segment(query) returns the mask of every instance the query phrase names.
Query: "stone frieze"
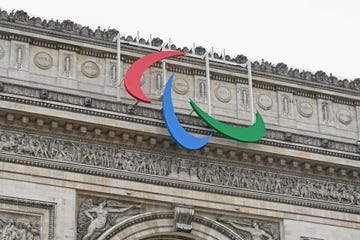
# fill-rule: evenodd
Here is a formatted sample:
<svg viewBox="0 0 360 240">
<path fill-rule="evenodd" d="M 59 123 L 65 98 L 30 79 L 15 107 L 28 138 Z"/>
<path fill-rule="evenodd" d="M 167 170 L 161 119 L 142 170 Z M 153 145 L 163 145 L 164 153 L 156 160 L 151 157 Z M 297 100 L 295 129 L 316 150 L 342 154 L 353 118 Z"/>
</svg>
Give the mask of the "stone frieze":
<svg viewBox="0 0 360 240">
<path fill-rule="evenodd" d="M 329 181 L 319 180 L 247 168 L 240 166 L 228 165 L 213 163 L 203 160 L 181 159 L 174 156 L 167 156 L 162 153 L 129 149 L 125 147 L 117 147 L 85 142 L 81 142 L 70 140 L 6 130 L 0 130 L 0 152 L 9 153 L 19 155 L 25 155 L 38 158 L 44 158 L 58 161 L 79 163 L 93 166 L 109 168 L 124 171 L 162 176 L 176 179 L 210 184 L 267 193 L 272 193 L 300 198 L 316 200 L 332 203 L 336 203 L 356 206 L 360 206 L 360 186 Z"/>
</svg>

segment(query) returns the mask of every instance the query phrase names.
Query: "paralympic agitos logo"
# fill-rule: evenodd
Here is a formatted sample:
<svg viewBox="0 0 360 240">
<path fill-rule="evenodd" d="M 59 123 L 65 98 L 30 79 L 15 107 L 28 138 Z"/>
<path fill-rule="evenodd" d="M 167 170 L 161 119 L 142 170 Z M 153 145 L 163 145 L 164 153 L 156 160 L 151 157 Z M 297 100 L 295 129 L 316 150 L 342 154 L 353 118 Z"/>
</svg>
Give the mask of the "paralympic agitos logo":
<svg viewBox="0 0 360 240">
<path fill-rule="evenodd" d="M 177 144 L 188 150 L 194 150 L 203 147 L 209 141 L 212 136 L 210 135 L 200 138 L 189 134 L 181 125 L 176 116 L 172 102 L 171 93 L 171 88 L 174 76 L 173 72 L 166 84 L 163 96 L 162 105 L 163 117 L 167 128 L 170 134 Z M 203 111 L 194 101 L 190 99 L 190 104 L 192 108 L 201 119 L 209 126 L 220 133 L 235 140 L 245 142 L 254 142 L 259 140 L 265 135 L 265 124 L 262 117 L 259 112 L 256 112 L 256 120 L 254 124 L 245 128 L 238 128 L 221 122 L 215 119 Z M 125 88 L 131 96 L 140 101 L 147 103 L 151 103 L 151 99 L 144 95 L 140 86 L 140 80 L 145 70 L 155 63 L 163 59 L 185 55 L 185 53 L 177 51 L 162 51 L 149 54 L 139 59 L 131 65 L 127 72 L 126 72 L 124 80 Z"/>
</svg>

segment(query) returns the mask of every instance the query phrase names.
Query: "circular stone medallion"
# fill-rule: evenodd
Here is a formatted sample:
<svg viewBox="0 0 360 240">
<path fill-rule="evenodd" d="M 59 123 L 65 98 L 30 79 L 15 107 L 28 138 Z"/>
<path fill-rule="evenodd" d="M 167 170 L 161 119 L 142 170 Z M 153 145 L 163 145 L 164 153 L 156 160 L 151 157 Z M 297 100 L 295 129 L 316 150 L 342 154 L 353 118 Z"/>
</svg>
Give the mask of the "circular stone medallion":
<svg viewBox="0 0 360 240">
<path fill-rule="evenodd" d="M 345 125 L 347 125 L 351 123 L 352 122 L 352 118 L 350 112 L 346 110 L 339 110 L 337 114 L 337 117 L 340 122 Z"/>
<path fill-rule="evenodd" d="M 299 102 L 297 106 L 298 111 L 300 115 L 306 118 L 307 118 L 311 117 L 313 113 L 313 109 L 310 103 L 305 101 L 301 101 L 303 102 Z"/>
<path fill-rule="evenodd" d="M 273 102 L 270 96 L 263 94 L 262 94 L 258 96 L 257 101 L 258 105 L 263 109 L 266 110 L 270 110 L 272 108 Z"/>
<path fill-rule="evenodd" d="M 3 47 L 1 45 L 0 47 L 0 61 L 3 57 L 4 59 L 5 53 L 5 51 Z"/>
<path fill-rule="evenodd" d="M 38 52 L 34 57 L 34 64 L 41 69 L 45 69 L 44 70 L 51 68 L 53 63 L 53 59 L 52 58 L 48 53 L 44 52 Z"/>
<path fill-rule="evenodd" d="M 94 78 L 98 76 L 100 71 L 98 66 L 95 62 L 91 61 L 87 61 L 82 64 L 81 70 L 84 75 L 90 78 Z"/>
<path fill-rule="evenodd" d="M 227 87 L 223 86 L 220 86 L 215 89 L 215 95 L 218 100 L 225 103 L 230 102 L 231 98 L 231 92 Z"/>
<path fill-rule="evenodd" d="M 189 90 L 189 84 L 186 80 L 182 79 L 175 79 L 174 82 L 173 86 L 173 90 L 177 93 L 182 95 L 186 94 Z"/>
</svg>

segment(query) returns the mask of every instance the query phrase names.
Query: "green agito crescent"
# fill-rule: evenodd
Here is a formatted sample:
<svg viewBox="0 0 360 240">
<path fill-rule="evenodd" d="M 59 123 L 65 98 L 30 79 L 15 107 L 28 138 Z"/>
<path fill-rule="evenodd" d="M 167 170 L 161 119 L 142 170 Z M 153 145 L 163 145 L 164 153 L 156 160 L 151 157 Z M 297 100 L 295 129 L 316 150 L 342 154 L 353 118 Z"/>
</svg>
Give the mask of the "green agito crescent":
<svg viewBox="0 0 360 240">
<path fill-rule="evenodd" d="M 191 100 L 190 99 L 190 103 L 193 109 L 202 120 L 204 121 L 212 128 L 224 135 L 235 140 L 245 142 L 255 142 L 261 139 L 265 134 L 265 124 L 262 117 L 257 110 L 256 117 L 256 122 L 252 126 L 245 128 L 237 128 L 221 122 L 213 118 L 206 113 Z"/>
</svg>

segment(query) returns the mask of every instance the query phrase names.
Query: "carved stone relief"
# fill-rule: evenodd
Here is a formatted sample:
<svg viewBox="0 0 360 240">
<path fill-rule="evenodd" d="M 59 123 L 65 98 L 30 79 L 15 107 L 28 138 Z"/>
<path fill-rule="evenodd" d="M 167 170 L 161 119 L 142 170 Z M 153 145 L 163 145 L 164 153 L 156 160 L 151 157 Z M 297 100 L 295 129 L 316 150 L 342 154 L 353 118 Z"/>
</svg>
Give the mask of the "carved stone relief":
<svg viewBox="0 0 360 240">
<path fill-rule="evenodd" d="M 345 125 L 349 125 L 352 121 L 352 117 L 350 112 L 346 110 L 339 110 L 337 113 L 337 118 L 339 121 L 340 122 Z"/>
<path fill-rule="evenodd" d="M 329 124 L 333 123 L 333 106 L 331 101 L 330 101 L 319 99 L 319 103 L 320 117 L 320 122 L 327 124 Z"/>
<path fill-rule="evenodd" d="M 306 179 L 299 177 L 241 167 L 241 166 L 229 166 L 201 161 L 194 162 L 188 159 L 177 159 L 172 156 L 166 156 L 156 153 L 138 151 L 88 143 L 48 137 L 32 134 L 20 133 L 7 130 L 0 130 L 0 151 L 13 154 L 18 154 L 51 159 L 67 162 L 73 162 L 127 171 L 175 178 L 227 186 L 235 188 L 248 189 L 303 198 L 321 200 L 329 202 L 356 205 L 360 205 L 360 186 L 313 179 Z"/>
<path fill-rule="evenodd" d="M 64 66 L 63 70 L 67 78 L 68 76 L 69 78 L 72 68 L 72 59 L 70 55 L 66 55 L 64 59 Z"/>
<path fill-rule="evenodd" d="M 28 214 L 22 214 L 0 211 L 0 235 L 2 240 L 14 240 L 18 239 L 20 240 L 25 239 L 34 240 L 38 240 L 42 239 L 41 232 L 41 227 L 40 223 L 41 221 L 41 217 Z"/>
<path fill-rule="evenodd" d="M 222 217 L 218 219 L 218 221 L 230 227 L 245 240 L 280 240 L 280 224 L 277 222 L 268 221 L 248 218 L 244 217 L 239 217 L 236 219 L 229 219 Z"/>
<path fill-rule="evenodd" d="M 173 213 L 168 211 L 164 212 L 165 211 L 148 212 L 137 215 L 116 225 L 101 235 L 99 239 L 105 240 L 118 239 L 150 239 L 154 240 L 167 239 L 181 239 L 185 240 L 196 239 L 241 240 L 244 240 L 241 237 L 228 227 L 215 221 L 212 218 L 199 216 L 195 214 L 191 217 L 192 229 L 191 234 L 177 234 L 169 225 L 185 214 L 186 214 L 186 222 L 191 215 L 191 212 L 184 212 L 181 210 L 180 215 L 174 216 L 180 213 Z"/>
<path fill-rule="evenodd" d="M 89 42 L 93 39 L 111 42 L 118 33 L 118 30 L 112 29 L 102 30 L 98 28 L 94 30 L 88 27 L 82 26 L 69 20 L 62 20 L 64 21 L 42 19 L 37 17 L 30 17 L 26 12 L 19 10 L 11 13 L 1 9 L 0 14 L 1 20 L 10 23 L 19 22 L 28 26 L 45 29 L 50 35 L 57 36 L 59 32 L 69 34 L 76 40 L 79 36 L 86 37 Z M 267 61 L 261 60 L 261 62 L 255 60 L 252 64 L 254 70 L 264 72 L 288 76 L 301 81 L 313 81 L 318 82 L 324 85 L 341 87 L 359 90 L 359 82 L 350 85 L 348 79 L 339 79 L 329 74 L 329 75 L 322 71 L 312 72 L 290 68 L 284 63 L 279 63 L 275 64 Z M 143 39 L 140 39 L 140 43 L 152 46 L 161 46 L 164 41 L 159 38 L 153 38 L 152 40 L 147 42 Z M 225 58 L 228 61 L 233 61 L 239 63 L 244 63 L 247 61 L 247 57 L 243 55 L 237 55 L 234 59 L 227 55 Z M 195 54 L 203 55 L 206 51 L 206 49 L 202 47 L 196 47 Z M 185 52 L 190 52 L 187 47 L 180 48 L 172 44 L 170 49 L 181 49 Z M 123 40 L 130 42 L 134 41 L 133 36 L 123 37 Z M 212 56 L 216 59 L 220 59 L 223 57 L 218 53 L 212 53 Z"/>
<path fill-rule="evenodd" d="M 237 106 L 240 111 L 250 111 L 250 105 L 249 90 L 247 85 L 243 84 L 237 84 Z M 244 115 L 243 113 L 242 115 Z"/>
<path fill-rule="evenodd" d="M 87 198 L 83 199 L 79 207 L 77 222 L 77 240 L 94 240 L 98 238 L 101 234 L 111 227 L 120 222 L 132 216 L 136 215 L 140 213 L 140 205 L 125 204 L 114 200 L 102 198 Z"/>
<path fill-rule="evenodd" d="M 246 106 L 246 109 L 249 104 L 249 100 L 248 91 L 246 89 L 242 89 L 241 94 L 240 92 L 241 97 L 241 101 L 242 105 Z"/>
<path fill-rule="evenodd" d="M 257 102 L 260 108 L 261 108 L 265 110 L 270 110 L 272 108 L 273 104 L 273 102 L 270 96 L 265 94 L 260 94 L 257 98 Z"/>
<path fill-rule="evenodd" d="M 141 78 L 140 85 L 142 88 L 145 94 L 149 94 L 151 99 L 159 99 L 163 92 L 164 81 L 163 80 L 163 73 L 153 68 L 148 68 L 144 73 Z"/>
<path fill-rule="evenodd" d="M 0 60 L 4 58 L 5 54 L 5 51 L 3 47 L 1 45 L 0 48 Z"/>
<path fill-rule="evenodd" d="M 311 104 L 309 102 L 305 101 L 302 101 L 297 104 L 297 109 L 300 115 L 306 118 L 310 118 L 312 116 L 313 112 L 313 108 Z"/>
<path fill-rule="evenodd" d="M 100 71 L 99 67 L 98 66 L 95 62 L 91 61 L 85 61 L 81 66 L 81 71 L 86 77 L 91 78 L 95 78 L 99 75 Z"/>
<path fill-rule="evenodd" d="M 0 196 L 0 240 L 24 240 L 22 239 L 30 240 L 38 240 L 42 239 L 47 240 L 54 240 L 54 222 L 55 204 L 53 203 L 39 202 L 34 200 L 15 198 Z"/>
<path fill-rule="evenodd" d="M 230 89 L 225 86 L 221 86 L 221 85 L 216 88 L 215 89 L 215 95 L 218 100 L 224 103 L 227 103 L 231 101 L 231 97 L 232 98 Z"/>
<path fill-rule="evenodd" d="M 41 69 L 46 70 L 52 67 L 53 63 L 53 59 L 52 58 L 48 53 L 44 52 L 38 52 L 34 57 L 34 64 Z"/>
<path fill-rule="evenodd" d="M 321 106 L 322 116 L 323 121 L 328 121 L 330 118 L 330 116 L 329 103 L 325 102 L 323 102 Z"/>
<path fill-rule="evenodd" d="M 111 63 L 110 68 L 110 77 L 111 85 L 114 86 L 115 86 L 115 85 L 117 81 L 117 67 L 116 63 Z"/>
<path fill-rule="evenodd" d="M 283 96 L 282 102 L 283 108 L 283 113 L 287 115 L 289 114 L 290 110 L 290 105 L 289 107 L 290 103 L 290 99 L 286 96 Z"/>
<path fill-rule="evenodd" d="M 194 76 L 194 82 L 193 80 L 194 86 L 193 88 L 194 90 L 195 101 L 198 103 L 207 103 L 207 86 L 206 79 L 203 78 L 199 76 Z"/>
<path fill-rule="evenodd" d="M 180 232 L 191 232 L 192 228 L 192 220 L 194 213 L 194 209 L 192 208 L 180 206 L 175 206 L 174 211 L 174 230 Z"/>
<path fill-rule="evenodd" d="M 291 93 L 279 92 L 278 91 L 279 108 L 279 112 L 280 116 L 288 118 L 290 118 L 294 117 L 293 97 L 293 96 Z"/>
<path fill-rule="evenodd" d="M 198 89 L 199 93 L 199 97 L 205 99 L 206 97 L 206 85 L 205 81 L 200 81 L 199 84 L 199 91 Z"/>
<path fill-rule="evenodd" d="M 77 62 L 77 56 L 75 52 L 68 51 L 66 50 L 62 50 L 60 49 L 58 53 L 58 62 L 59 66 L 58 67 L 58 71 L 59 77 L 73 79 L 77 76 L 77 68 L 76 70 Z"/>
<path fill-rule="evenodd" d="M 15 59 L 17 68 L 20 69 L 23 67 L 24 56 L 25 52 L 24 46 L 20 45 L 16 45 L 16 50 L 15 57 L 16 55 Z"/>
<path fill-rule="evenodd" d="M 173 85 L 173 89 L 177 94 L 184 95 L 187 93 L 188 93 L 189 89 L 189 84 L 187 80 L 179 78 L 177 78 L 176 80 L 175 78 Z"/>
<path fill-rule="evenodd" d="M 71 95 L 64 93 L 50 91 L 48 99 L 60 103 L 68 103 L 76 106 L 79 105 L 84 105 L 84 98 L 80 96 Z M 35 98 L 39 98 L 39 90 L 37 89 L 14 85 L 9 84 L 5 84 L 5 88 L 1 90 L 7 93 Z M 93 108 L 118 112 L 123 113 L 127 113 L 127 105 L 122 104 L 120 103 L 104 101 L 99 99 L 93 99 Z M 338 150 L 344 152 L 358 153 L 358 146 L 354 144 L 337 141 L 329 141 L 329 148 Z M 293 134 L 292 142 L 312 146 L 320 147 L 319 138 L 315 137 Z M 148 117 L 155 119 L 162 119 L 162 115 L 160 111 L 144 108 L 137 108 L 137 116 Z M 279 131 L 275 131 L 268 129 L 266 132 L 266 137 L 269 138 L 283 141 L 285 138 L 285 134 Z M 195 117 L 187 116 L 183 116 L 183 123 L 200 126 L 205 126 L 202 121 Z M 341 153 L 342 157 L 354 159 L 360 159 L 356 156 L 348 155 L 345 153 Z M 45 107 L 55 108 L 61 106 L 47 103 L 42 103 Z M 292 145 L 287 145 L 286 148 L 292 148 Z M 8 97 L 3 97 L 4 101 Z M 313 110 L 313 105 L 309 103 Z M 85 114 L 89 114 L 88 113 L 80 111 Z M 302 150 L 308 150 L 307 146 L 306 148 Z M 70 109 L 67 111 L 75 111 Z M 196 94 L 195 97 L 199 97 Z M 315 152 L 319 152 L 316 149 Z M 111 115 L 107 117 L 112 117 Z M 196 102 L 198 102 L 197 98 Z M 241 104 L 239 104 L 240 108 Z"/>
</svg>

